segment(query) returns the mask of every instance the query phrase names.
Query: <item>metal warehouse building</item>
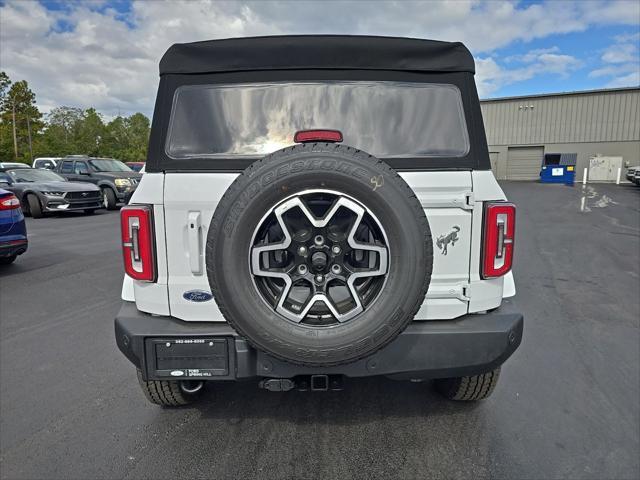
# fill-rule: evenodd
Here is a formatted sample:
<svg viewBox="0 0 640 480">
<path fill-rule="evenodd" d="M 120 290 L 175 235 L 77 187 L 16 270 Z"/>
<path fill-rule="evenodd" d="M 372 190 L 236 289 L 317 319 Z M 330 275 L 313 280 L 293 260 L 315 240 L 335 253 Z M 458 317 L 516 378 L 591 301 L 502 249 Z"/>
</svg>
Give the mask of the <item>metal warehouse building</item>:
<svg viewBox="0 0 640 480">
<path fill-rule="evenodd" d="M 538 180 L 544 154 L 577 154 L 576 179 L 581 181 L 584 169 L 589 166 L 593 157 L 622 157 L 622 161 L 614 158 L 608 180 L 615 180 L 617 173 L 616 165 L 623 168 L 640 164 L 640 88 L 613 89 L 490 99 L 481 102 L 491 161 L 493 171 L 498 179 L 525 180 Z"/>
</svg>

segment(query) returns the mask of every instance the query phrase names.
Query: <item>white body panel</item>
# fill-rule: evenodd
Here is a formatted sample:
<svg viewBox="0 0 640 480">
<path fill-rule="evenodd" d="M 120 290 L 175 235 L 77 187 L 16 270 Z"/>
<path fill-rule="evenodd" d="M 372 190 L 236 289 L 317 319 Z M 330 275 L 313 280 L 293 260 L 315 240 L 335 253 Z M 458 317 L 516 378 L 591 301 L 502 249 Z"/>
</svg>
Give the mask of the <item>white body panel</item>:
<svg viewBox="0 0 640 480">
<path fill-rule="evenodd" d="M 503 298 L 508 298 L 512 297 L 516 295 L 516 290 L 514 278 L 512 272 L 509 272 L 504 278 L 503 294 Z"/>
<path fill-rule="evenodd" d="M 164 190 L 164 175 L 160 173 L 154 174 L 144 174 L 144 182 L 140 183 L 129 203 L 139 203 L 153 205 L 157 275 L 157 281 L 152 283 L 133 281 L 136 305 L 139 311 L 161 315 L 170 315 L 167 285 L 168 280 L 167 271 L 167 254 L 165 238 L 165 222 L 163 202 Z"/>
<path fill-rule="evenodd" d="M 214 212 L 221 197 L 237 176 L 237 174 L 195 174 L 177 173 L 166 175 L 165 200 L 165 216 L 167 224 L 172 226 L 166 236 L 168 256 L 169 282 L 169 300 L 172 316 L 185 320 L 202 321 L 225 321 L 214 300 L 198 303 L 183 299 L 183 294 L 188 291 L 197 290 L 210 291 L 205 264 L 204 250 L 209 225 Z M 188 216 L 200 213 L 200 225 L 197 232 L 199 250 L 192 250 L 193 242 L 189 237 L 193 235 Z M 198 271 L 192 271 L 192 263 L 200 263 Z M 198 261 L 192 262 L 194 256 L 198 256 Z"/>
<path fill-rule="evenodd" d="M 122 288 L 121 292 L 121 296 L 122 300 L 131 302 L 135 302 L 135 298 L 134 281 L 132 278 L 125 274 L 124 276 Z"/>
<path fill-rule="evenodd" d="M 186 321 L 225 321 L 214 300 L 200 303 L 186 300 L 182 294 L 193 290 L 210 291 L 206 273 L 205 250 L 208 227 L 219 200 L 238 174 L 231 173 L 156 173 L 144 175 L 130 203 L 154 204 L 158 269 L 158 282 L 150 284 L 125 278 L 123 288 L 123 300 L 135 299 L 138 309 L 150 313 L 173 316 Z M 484 311 L 499 306 L 504 296 L 516 293 L 512 276 L 486 281 L 479 276 L 483 200 L 504 200 L 504 195 L 490 171 L 452 171 L 448 172 L 409 172 L 400 174 L 415 192 L 428 218 L 434 243 L 433 275 L 426 299 L 416 315 L 416 320 L 452 319 L 470 312 Z M 454 241 L 446 243 L 446 237 L 454 232 Z"/>
<path fill-rule="evenodd" d="M 471 246 L 472 211 L 467 202 L 472 194 L 472 185 L 471 172 L 461 172 L 420 172 L 402 173 L 401 175 L 413 190 L 424 209 L 428 219 L 433 240 L 433 271 L 430 286 L 425 300 L 415 318 L 417 320 L 442 319 L 450 319 L 466 314 L 468 309 L 465 291 L 469 281 L 469 258 Z M 459 230 L 457 234 L 458 240 L 453 244 L 447 244 L 447 255 L 437 244 L 438 237 L 445 236 L 453 231 L 456 226 Z"/>
</svg>

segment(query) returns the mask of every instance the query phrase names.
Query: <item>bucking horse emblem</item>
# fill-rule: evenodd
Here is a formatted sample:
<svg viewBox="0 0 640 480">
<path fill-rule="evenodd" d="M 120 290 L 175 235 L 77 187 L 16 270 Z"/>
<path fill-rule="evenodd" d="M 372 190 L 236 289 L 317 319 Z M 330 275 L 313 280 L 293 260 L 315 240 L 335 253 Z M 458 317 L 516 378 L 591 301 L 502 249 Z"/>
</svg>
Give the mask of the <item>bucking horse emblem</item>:
<svg viewBox="0 0 640 480">
<path fill-rule="evenodd" d="M 454 246 L 459 239 L 458 234 L 460 231 L 460 227 L 456 225 L 452 227 L 452 231 L 447 234 L 443 234 L 437 237 L 436 242 L 437 247 L 440 249 L 443 255 L 447 255 L 448 251 L 448 245 Z"/>
</svg>

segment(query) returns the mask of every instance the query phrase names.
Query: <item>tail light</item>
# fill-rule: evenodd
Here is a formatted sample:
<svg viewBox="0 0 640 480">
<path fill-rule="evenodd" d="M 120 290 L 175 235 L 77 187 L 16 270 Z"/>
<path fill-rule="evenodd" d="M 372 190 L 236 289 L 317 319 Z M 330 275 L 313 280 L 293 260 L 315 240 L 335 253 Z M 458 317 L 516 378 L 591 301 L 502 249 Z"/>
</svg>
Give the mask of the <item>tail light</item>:
<svg viewBox="0 0 640 480">
<path fill-rule="evenodd" d="M 341 132 L 337 130 L 317 129 L 313 130 L 305 130 L 297 131 L 294 136 L 294 143 L 316 142 L 320 141 L 327 142 L 343 142 L 343 137 Z"/>
<path fill-rule="evenodd" d="M 482 260 L 482 278 L 486 279 L 503 276 L 511 270 L 513 261 L 515 226 L 515 215 L 516 209 L 514 204 L 502 202 L 485 204 L 484 219 L 483 251 Z"/>
<path fill-rule="evenodd" d="M 125 271 L 127 275 L 136 280 L 151 282 L 156 281 L 156 264 L 154 242 L 152 206 L 143 205 L 129 205 L 123 207 L 120 212 L 121 218 L 122 243 Z"/>
<path fill-rule="evenodd" d="M 8 195 L 8 196 L 0 198 L 0 210 L 8 210 L 17 209 L 21 207 L 20 202 L 16 196 L 12 194 Z"/>
</svg>

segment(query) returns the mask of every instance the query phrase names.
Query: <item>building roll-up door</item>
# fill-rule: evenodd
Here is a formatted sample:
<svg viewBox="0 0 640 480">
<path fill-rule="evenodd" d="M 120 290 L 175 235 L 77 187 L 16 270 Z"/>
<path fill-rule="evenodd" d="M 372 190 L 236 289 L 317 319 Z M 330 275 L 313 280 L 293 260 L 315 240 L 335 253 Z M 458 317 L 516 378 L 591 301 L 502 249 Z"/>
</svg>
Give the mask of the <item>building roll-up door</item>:
<svg viewBox="0 0 640 480">
<path fill-rule="evenodd" d="M 508 147 L 507 172 L 507 179 L 512 180 L 535 180 L 539 178 L 543 155 L 544 150 L 543 147 Z"/>
</svg>

